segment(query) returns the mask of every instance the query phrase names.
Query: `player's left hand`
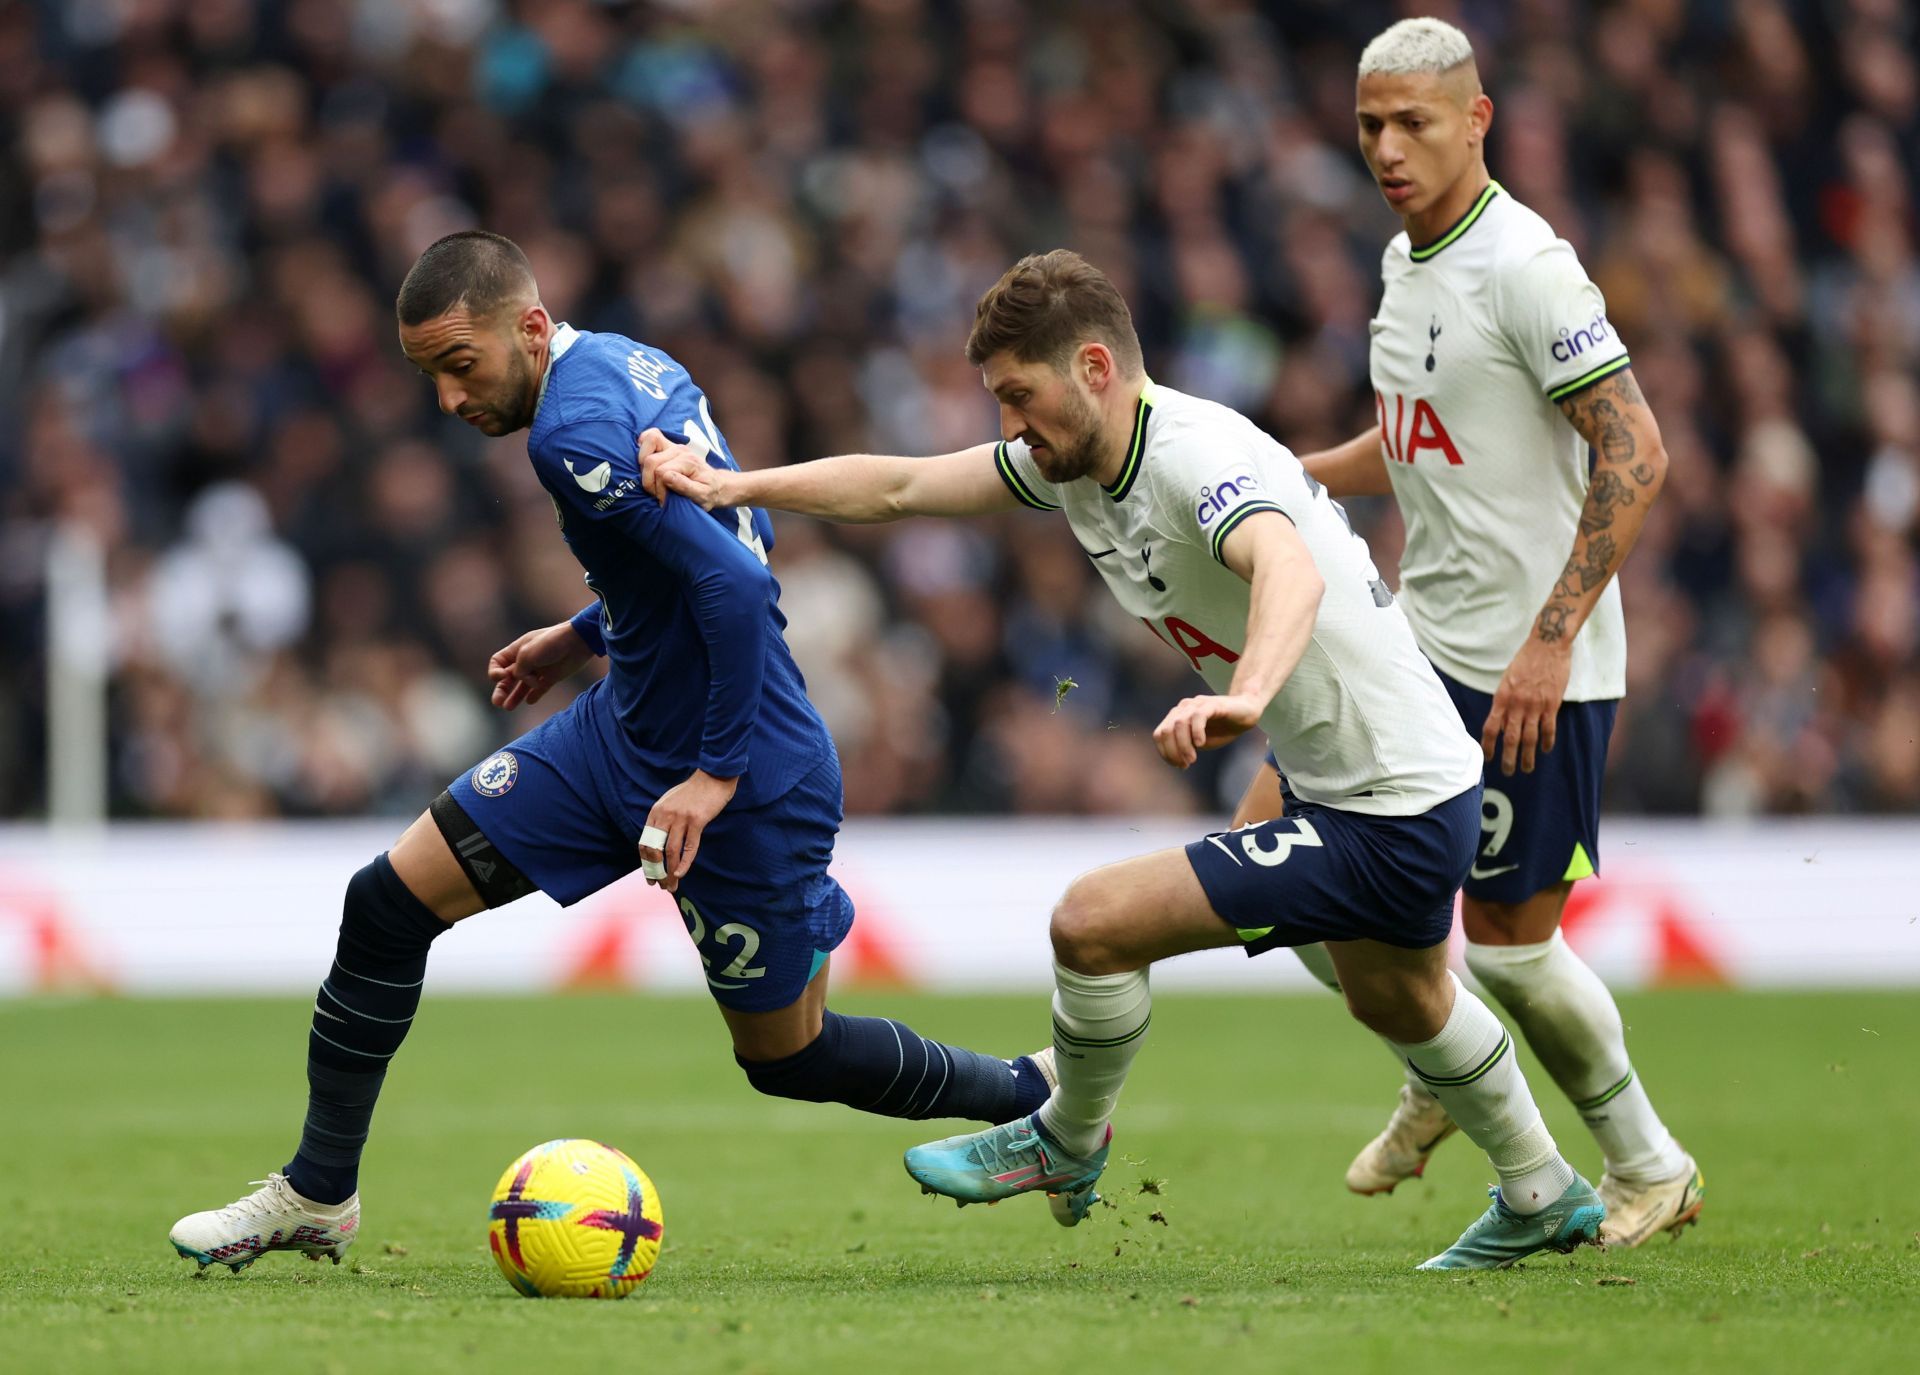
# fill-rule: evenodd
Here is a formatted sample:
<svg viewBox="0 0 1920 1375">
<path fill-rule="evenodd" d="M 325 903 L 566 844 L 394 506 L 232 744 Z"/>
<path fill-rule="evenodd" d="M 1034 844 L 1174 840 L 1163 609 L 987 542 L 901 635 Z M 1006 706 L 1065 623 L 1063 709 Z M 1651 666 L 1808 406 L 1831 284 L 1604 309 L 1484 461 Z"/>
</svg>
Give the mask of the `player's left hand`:
<svg viewBox="0 0 1920 1375">
<path fill-rule="evenodd" d="M 649 812 L 639 852 L 647 882 L 672 893 L 690 869 L 696 857 L 704 828 L 727 806 L 736 791 L 738 778 L 720 778 L 698 770 L 685 781 L 663 793 Z M 646 845 L 647 832 L 656 829 L 665 835 L 658 845 Z M 654 878 L 651 868 L 658 864 L 662 876 Z"/>
<path fill-rule="evenodd" d="M 1533 772 L 1538 753 L 1554 749 L 1557 715 L 1570 678 L 1571 641 L 1552 645 L 1530 637 L 1502 677 L 1484 725 L 1481 738 L 1484 757 L 1491 762 L 1499 748 L 1503 774 L 1513 775 L 1517 763 L 1522 772 Z"/>
<path fill-rule="evenodd" d="M 1250 697 L 1226 695 L 1188 697 L 1176 705 L 1154 731 L 1154 741 L 1163 758 L 1171 765 L 1184 769 L 1196 762 L 1200 750 L 1219 748 L 1258 724 L 1261 706 Z"/>
</svg>

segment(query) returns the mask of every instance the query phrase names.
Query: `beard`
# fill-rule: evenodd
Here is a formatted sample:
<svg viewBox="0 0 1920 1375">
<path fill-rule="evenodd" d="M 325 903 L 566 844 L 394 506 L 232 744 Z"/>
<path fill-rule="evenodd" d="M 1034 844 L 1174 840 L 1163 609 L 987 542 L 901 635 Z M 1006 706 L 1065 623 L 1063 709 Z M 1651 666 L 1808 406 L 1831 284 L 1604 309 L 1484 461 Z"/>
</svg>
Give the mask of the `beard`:
<svg viewBox="0 0 1920 1375">
<path fill-rule="evenodd" d="M 1091 474 L 1098 465 L 1100 457 L 1100 436 L 1099 417 L 1091 402 L 1075 392 L 1069 391 L 1064 399 L 1052 436 L 1039 436 L 1030 432 L 1026 437 L 1030 447 L 1037 441 L 1045 446 L 1031 455 L 1042 475 L 1049 483 L 1058 484 L 1077 480 Z"/>
<path fill-rule="evenodd" d="M 509 356 L 506 377 L 501 388 L 503 400 L 496 404 L 484 404 L 472 409 L 471 414 L 477 417 L 477 428 L 490 437 L 498 437 L 526 427 L 531 423 L 537 403 L 538 389 L 533 383 L 531 370 L 526 359 L 516 349 Z"/>
</svg>

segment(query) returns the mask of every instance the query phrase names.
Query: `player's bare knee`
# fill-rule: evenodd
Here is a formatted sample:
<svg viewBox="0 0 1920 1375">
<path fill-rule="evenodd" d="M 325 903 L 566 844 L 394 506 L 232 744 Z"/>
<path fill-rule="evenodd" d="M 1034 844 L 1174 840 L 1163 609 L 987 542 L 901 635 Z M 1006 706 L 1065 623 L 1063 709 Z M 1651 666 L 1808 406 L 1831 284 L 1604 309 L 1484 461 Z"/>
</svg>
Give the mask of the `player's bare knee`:
<svg viewBox="0 0 1920 1375">
<path fill-rule="evenodd" d="M 1083 974 L 1093 975 L 1124 972 L 1129 966 L 1122 960 L 1113 938 L 1116 932 L 1112 902 L 1103 898 L 1101 881 L 1090 876 L 1082 876 L 1071 883 L 1054 908 L 1050 926 L 1050 936 L 1056 961 L 1067 968 Z"/>
<path fill-rule="evenodd" d="M 1357 1021 L 1379 1036 L 1399 1044 L 1412 1044 L 1432 1039 L 1444 1026 L 1446 1017 L 1426 990 L 1396 981 L 1345 982 L 1343 990 L 1349 1011 Z"/>
<path fill-rule="evenodd" d="M 1559 883 L 1518 902 L 1495 902 L 1467 897 L 1462 904 L 1462 924 L 1469 943 L 1483 945 L 1531 945 L 1550 939 L 1560 920 L 1571 883 Z"/>
</svg>

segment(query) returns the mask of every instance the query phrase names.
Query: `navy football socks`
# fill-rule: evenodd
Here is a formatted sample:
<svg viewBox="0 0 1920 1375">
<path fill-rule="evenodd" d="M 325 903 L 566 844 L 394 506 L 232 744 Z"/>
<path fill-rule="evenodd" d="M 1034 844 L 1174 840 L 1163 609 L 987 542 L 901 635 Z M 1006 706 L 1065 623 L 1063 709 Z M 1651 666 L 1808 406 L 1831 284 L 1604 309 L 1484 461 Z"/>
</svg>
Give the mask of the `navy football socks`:
<svg viewBox="0 0 1920 1375">
<path fill-rule="evenodd" d="M 958 1117 L 998 1124 L 1031 1113 L 1047 1100 L 1050 1091 L 1037 1066 L 1024 1055 L 1013 1063 L 925 1038 L 893 1019 L 845 1017 L 827 1010 L 820 1036 L 798 1053 L 776 1061 L 749 1061 L 736 1056 L 750 1083 L 762 1093 L 808 1102 L 835 1102 L 877 1114 L 910 1119 Z"/>
<path fill-rule="evenodd" d="M 418 1006 L 431 942 L 450 928 L 406 889 L 384 853 L 354 875 L 348 886 L 334 964 L 318 992 L 309 1037 L 309 1105 L 299 1145 L 285 1172 L 294 1191 L 317 1204 L 339 1204 L 358 1190 L 358 1167 L 388 1065 L 403 1041 Z M 868 1112 L 910 1119 L 957 1117 L 998 1124 L 1035 1112 L 1051 1092 L 1037 1066 L 1025 1055 L 1013 1062 L 932 1041 L 892 1019 L 844 1017 L 828 1010 L 820 1036 L 797 1054 L 772 1062 L 739 1061 L 753 1087 L 766 1094 L 811 1102 L 837 1102 Z"/>
<path fill-rule="evenodd" d="M 335 961 L 317 996 L 309 1038 L 309 1105 L 298 1150 L 285 1172 L 294 1190 L 311 1201 L 326 1204 L 340 1203 L 357 1191 L 357 1170 L 388 1063 L 400 1047 L 418 1006 L 430 942 L 450 928 L 402 884 L 385 853 L 355 874 L 348 884 Z"/>
</svg>

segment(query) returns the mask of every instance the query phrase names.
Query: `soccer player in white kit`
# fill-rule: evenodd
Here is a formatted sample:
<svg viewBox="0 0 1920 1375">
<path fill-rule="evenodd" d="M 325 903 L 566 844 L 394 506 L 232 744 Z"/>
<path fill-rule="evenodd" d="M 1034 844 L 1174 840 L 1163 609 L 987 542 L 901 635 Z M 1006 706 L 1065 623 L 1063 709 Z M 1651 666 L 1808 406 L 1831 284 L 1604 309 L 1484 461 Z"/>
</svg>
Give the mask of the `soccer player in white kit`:
<svg viewBox="0 0 1920 1375">
<path fill-rule="evenodd" d="M 1603 1148 L 1607 1243 L 1631 1246 L 1694 1220 L 1704 1197 L 1700 1171 L 1657 1116 L 1626 1054 L 1621 1016 L 1605 986 L 1559 935 L 1559 919 L 1573 882 L 1597 871 L 1600 787 L 1613 715 L 1625 688 L 1625 631 L 1616 574 L 1663 483 L 1667 459 L 1654 418 L 1633 379 L 1627 351 L 1571 247 L 1488 176 L 1483 145 L 1492 115 L 1466 35 L 1434 18 L 1397 22 L 1366 47 L 1357 69 L 1359 145 L 1384 195 L 1406 226 L 1383 253 L 1384 300 L 1372 325 L 1370 361 L 1379 424 L 1348 443 L 1301 461 L 1335 495 L 1393 493 L 1406 523 L 1399 605 L 1487 758 L 1480 849 L 1463 889 L 1467 966 L 1509 1013 Z M 1384 1192 L 1423 1169 L 1430 1151 L 1453 1130 L 1445 1104 L 1412 1072 L 1389 1126 L 1354 1159 L 1347 1184 L 1358 1193 Z M 1275 774 L 1257 779 L 1235 821 L 1261 820 L 1283 811 Z M 1326 958 L 1310 947 L 1299 952 L 1322 981 L 1339 986 Z"/>
<path fill-rule="evenodd" d="M 1069 251 L 1020 261 L 981 299 L 967 353 L 999 404 L 1003 441 L 929 459 L 853 455 L 758 472 L 723 469 L 651 432 L 642 437 L 643 481 L 662 500 L 677 492 L 708 507 L 766 506 L 851 522 L 986 513 L 1023 507 L 1065 512 L 1074 535 L 1119 602 L 1205 679 L 1208 691 L 1177 704 L 1154 731 L 1157 749 L 1176 768 L 1256 727 L 1265 731 L 1296 799 L 1285 817 L 1098 869 L 1075 880 L 1053 911 L 1055 1091 L 1039 1111 L 1004 1126 L 911 1148 L 906 1167 L 924 1188 L 970 1203 L 1044 1191 L 1067 1226 L 1085 1216 L 1108 1155 L 1113 1107 L 1150 1022 L 1149 965 L 1200 948 L 1240 945 L 1250 953 L 1324 940 L 1351 1009 L 1429 1083 L 1461 1129 L 1488 1153 L 1501 1180 L 1491 1208 L 1425 1269 L 1488 1268 L 1595 1239 L 1604 1213 L 1596 1192 L 1564 1161 L 1543 1124 L 1501 1023 L 1445 967 L 1454 896 L 1479 844 L 1481 759 L 1361 540 L 1326 491 L 1287 450 L 1233 410 L 1151 383 L 1126 305 L 1105 275 Z"/>
</svg>

